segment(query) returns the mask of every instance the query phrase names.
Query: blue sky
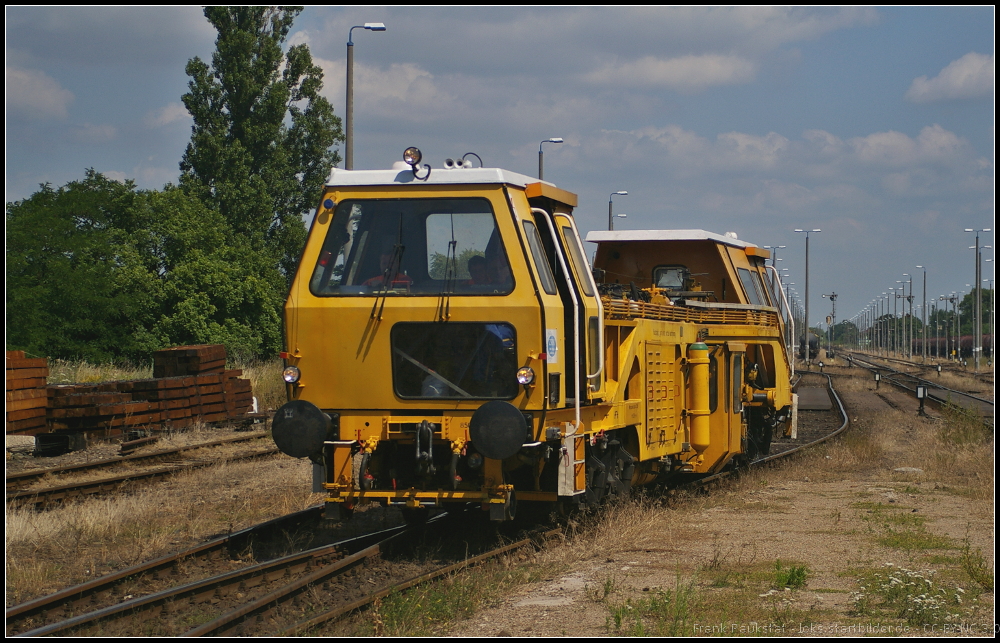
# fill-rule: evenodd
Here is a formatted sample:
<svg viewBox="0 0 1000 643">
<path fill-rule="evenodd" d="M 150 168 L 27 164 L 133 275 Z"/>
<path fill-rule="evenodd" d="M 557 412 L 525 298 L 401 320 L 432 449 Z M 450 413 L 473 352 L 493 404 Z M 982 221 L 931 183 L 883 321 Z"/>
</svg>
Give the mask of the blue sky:
<svg viewBox="0 0 1000 643">
<path fill-rule="evenodd" d="M 916 264 L 928 266 L 928 298 L 968 289 L 974 278 L 973 238 L 964 228 L 994 228 L 994 11 L 992 7 L 886 8 L 523 8 L 307 8 L 295 22 L 291 42 L 307 44 L 327 75 L 324 92 L 343 115 L 346 43 L 350 26 L 384 21 L 386 33 L 355 31 L 355 168 L 387 168 L 409 144 L 418 146 L 432 165 L 473 150 L 489 165 L 535 175 L 539 140 L 562 136 L 566 143 L 545 145 L 545 178 L 581 196 L 577 217 L 582 232 L 606 227 L 609 193 L 627 189 L 630 195 L 614 197 L 619 229 L 703 228 L 720 234 L 730 230 L 759 245 L 786 245 L 777 254 L 801 298 L 804 293 L 804 239 L 793 228 L 821 228 L 810 240 L 810 322 L 817 324 L 830 312 L 820 293 L 838 292 L 838 319 L 851 317 L 908 273 L 923 277 Z M 86 167 L 154 189 L 175 180 L 192 124 L 179 99 L 186 89 L 184 66 L 192 56 L 210 59 L 216 34 L 198 8 L 6 8 L 6 200 L 26 198 L 44 181 L 57 186 L 82 177 Z M 993 278 L 992 262 L 986 262 L 983 276 Z M 991 231 L 980 242 L 995 246 Z"/>
</svg>

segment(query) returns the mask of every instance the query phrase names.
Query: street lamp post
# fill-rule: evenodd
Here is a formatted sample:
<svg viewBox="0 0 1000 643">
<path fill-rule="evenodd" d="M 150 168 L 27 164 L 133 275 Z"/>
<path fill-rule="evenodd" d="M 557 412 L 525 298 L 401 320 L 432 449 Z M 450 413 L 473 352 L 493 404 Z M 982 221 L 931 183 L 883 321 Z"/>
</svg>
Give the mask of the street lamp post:
<svg viewBox="0 0 1000 643">
<path fill-rule="evenodd" d="M 785 285 L 786 299 L 789 303 L 788 316 L 792 323 L 786 326 L 786 339 L 787 345 L 792 347 L 792 358 L 794 361 L 794 356 L 795 352 L 794 345 L 795 338 L 792 335 L 792 329 L 794 326 L 794 310 L 791 292 L 793 286 L 797 285 L 789 281 L 784 283 Z"/>
<path fill-rule="evenodd" d="M 927 328 L 927 309 L 926 286 L 926 278 L 927 274 L 925 266 L 919 265 L 915 267 L 923 270 L 923 298 L 921 310 L 922 320 L 922 362 L 926 363 L 927 355 L 927 345 L 928 341 Z"/>
<path fill-rule="evenodd" d="M 809 316 L 809 234 L 821 232 L 819 229 L 806 230 L 802 229 L 793 230 L 798 233 L 805 233 L 806 237 L 805 254 L 805 299 L 804 306 L 805 322 L 803 325 L 803 341 L 806 347 L 805 352 L 805 359 L 808 371 L 810 361 L 808 347 L 808 336 L 809 330 L 808 326 Z"/>
<path fill-rule="evenodd" d="M 895 356 L 899 358 L 899 349 L 903 346 L 899 339 L 899 314 L 896 310 L 899 304 L 899 298 L 903 296 L 898 291 L 906 292 L 906 285 L 901 288 L 897 286 L 896 288 L 889 288 L 892 292 L 892 351 Z M 896 284 L 904 283 L 897 278 Z"/>
<path fill-rule="evenodd" d="M 884 355 L 888 356 L 890 353 L 890 344 L 889 317 L 888 306 L 890 293 L 886 292 L 883 295 L 884 302 L 882 308 L 882 343 Z"/>
<path fill-rule="evenodd" d="M 940 359 L 940 343 L 939 339 L 940 323 L 938 312 L 937 301 L 932 301 L 933 311 L 931 317 L 935 327 L 935 345 L 933 355 L 935 359 Z"/>
<path fill-rule="evenodd" d="M 624 190 L 620 190 L 610 194 L 609 201 L 609 213 L 608 230 L 611 231 L 613 230 L 613 196 L 618 195 L 628 195 L 628 192 Z"/>
<path fill-rule="evenodd" d="M 772 266 L 776 268 L 777 254 L 777 250 L 786 248 L 786 245 L 780 245 L 776 246 L 763 246 L 763 247 L 772 251 Z"/>
<path fill-rule="evenodd" d="M 903 277 L 909 277 L 909 293 L 907 296 L 905 287 L 907 282 L 903 282 L 904 286 L 903 291 L 904 295 L 904 299 L 909 305 L 909 318 L 906 320 L 906 311 L 904 307 L 903 313 L 904 317 L 903 322 L 904 329 L 903 334 L 906 349 L 905 354 L 908 360 L 912 358 L 913 324 L 913 304 L 912 281 L 912 276 L 908 273 L 903 273 Z"/>
<path fill-rule="evenodd" d="M 353 45 L 353 29 L 358 28 L 373 31 L 387 31 L 384 23 L 364 23 L 366 24 L 352 27 L 349 31 L 349 39 L 347 45 L 347 91 L 346 100 L 347 104 L 346 113 L 345 154 L 345 169 L 353 171 Z"/>
<path fill-rule="evenodd" d="M 987 228 L 985 229 L 965 229 L 965 232 L 975 232 L 976 238 L 976 243 L 974 247 L 975 255 L 975 263 L 974 320 L 973 327 L 974 337 L 972 350 L 973 350 L 974 369 L 978 373 L 980 356 L 982 351 L 981 300 L 981 248 L 979 244 L 979 233 L 991 231 Z"/>
<path fill-rule="evenodd" d="M 560 144 L 564 142 L 564 139 L 560 137 L 554 137 L 541 141 L 539 145 L 538 168 L 538 176 L 539 180 L 543 180 L 543 154 L 542 145 L 545 143 L 553 143 Z"/>
</svg>

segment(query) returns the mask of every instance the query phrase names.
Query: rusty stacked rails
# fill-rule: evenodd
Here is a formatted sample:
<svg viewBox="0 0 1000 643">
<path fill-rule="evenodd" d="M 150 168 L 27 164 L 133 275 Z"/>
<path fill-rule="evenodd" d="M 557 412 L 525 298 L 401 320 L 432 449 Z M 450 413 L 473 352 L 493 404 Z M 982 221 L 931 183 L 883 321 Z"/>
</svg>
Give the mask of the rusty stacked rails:
<svg viewBox="0 0 1000 643">
<path fill-rule="evenodd" d="M 50 427 L 53 431 L 95 433 L 106 435 L 117 435 L 134 428 L 158 424 L 163 416 L 158 405 L 141 399 L 137 400 L 128 393 L 122 391 L 120 385 L 126 382 L 109 382 L 95 385 L 56 385 L 48 387 L 49 394 L 48 417 Z"/>
<path fill-rule="evenodd" d="M 212 373 L 223 374 L 227 358 L 227 354 L 223 345 L 196 345 L 177 347 L 159 350 L 153 353 L 153 378 L 164 378 Z"/>
<path fill-rule="evenodd" d="M 154 378 L 89 384 L 46 385 L 48 370 L 46 359 L 26 359 L 22 351 L 8 351 L 7 359 L 6 433 L 11 434 L 36 435 L 50 433 L 90 438 L 119 436 L 140 429 L 183 428 L 198 422 L 211 423 L 253 419 L 253 401 L 251 384 L 238 369 L 225 370 L 226 354 L 223 345 L 202 345 L 165 349 L 154 353 Z"/>
<path fill-rule="evenodd" d="M 6 351 L 6 395 L 5 432 L 9 434 L 32 435 L 46 431 L 46 409 L 47 405 L 46 382 L 49 373 L 47 358 L 26 358 L 23 351 Z"/>
<path fill-rule="evenodd" d="M 138 380 L 118 383 L 121 389 L 129 392 L 133 399 L 141 399 L 157 405 L 163 413 L 163 423 L 173 428 L 183 428 L 199 421 L 206 422 L 219 422 L 227 419 L 222 391 L 222 375 L 218 373 L 208 373 L 200 375 L 169 377 L 145 380 Z"/>
<path fill-rule="evenodd" d="M 246 417 L 254 411 L 254 406 L 252 388 L 250 380 L 241 378 L 242 370 L 238 369 L 224 371 L 223 387 L 226 412 L 231 419 Z"/>
<path fill-rule="evenodd" d="M 205 422 L 216 422 L 244 417 L 252 408 L 252 391 L 250 381 L 240 378 L 243 370 L 235 369 L 225 370 L 227 355 L 223 345 L 196 345 L 163 349 L 154 353 L 154 378 L 164 378 L 160 381 L 183 379 L 186 386 L 193 386 L 188 397 L 190 403 L 187 408 L 188 416 L 176 402 L 167 402 L 168 416 L 174 426 L 183 426 L 186 418 L 200 419 Z M 148 399 L 158 399 L 167 400 L 176 399 L 175 395 L 165 392 L 149 393 Z M 154 387 L 161 391 L 167 390 L 166 384 Z"/>
</svg>

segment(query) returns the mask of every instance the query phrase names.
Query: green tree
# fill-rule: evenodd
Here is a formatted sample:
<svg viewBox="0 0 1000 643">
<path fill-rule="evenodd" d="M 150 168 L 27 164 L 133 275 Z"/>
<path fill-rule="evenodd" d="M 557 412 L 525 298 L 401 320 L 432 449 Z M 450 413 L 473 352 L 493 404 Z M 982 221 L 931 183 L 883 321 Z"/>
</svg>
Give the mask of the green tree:
<svg viewBox="0 0 1000 643">
<path fill-rule="evenodd" d="M 959 303 L 959 313 L 961 316 L 961 331 L 963 335 L 975 335 L 975 291 L 973 288 L 970 292 L 965 294 Z M 990 313 L 993 297 L 992 289 L 982 288 L 981 293 L 982 296 L 980 310 L 983 316 L 982 329 L 984 334 L 990 333 L 992 315 Z"/>
<path fill-rule="evenodd" d="M 151 322 L 150 301 L 155 295 L 145 271 L 137 267 L 122 226 L 127 224 L 135 199 L 134 184 L 114 182 L 89 169 L 84 179 L 56 189 L 47 184 L 29 198 L 6 205 L 7 345 L 35 354 L 103 361 L 123 357 L 136 351 L 136 340 L 123 326 L 142 326 Z"/>
<path fill-rule="evenodd" d="M 279 312 L 283 301 L 283 291 L 274 289 L 274 274 L 261 250 L 238 244 L 242 237 L 231 235 L 220 214 L 177 188 L 168 185 L 162 192 L 145 192 L 141 201 L 144 226 L 131 232 L 130 244 L 139 256 L 144 257 L 146 274 L 155 276 L 157 313 L 152 325 L 138 333 L 145 338 L 143 346 L 147 351 L 166 346 L 208 343 L 226 344 L 228 354 L 246 357 L 277 353 L 282 344 Z"/>
<path fill-rule="evenodd" d="M 144 360 L 157 348 L 194 343 L 223 343 L 231 354 L 250 356 L 277 352 L 281 344 L 279 312 L 284 293 L 273 288 L 274 272 L 260 250 L 236 243 L 220 213 L 180 189 L 169 185 L 162 191 L 139 191 L 132 182 L 119 183 L 89 169 L 84 179 L 56 189 L 46 185 L 26 200 L 7 204 L 7 346 L 42 356 L 85 359 L 98 362 L 123 359 Z"/>
<path fill-rule="evenodd" d="M 282 52 L 294 18 L 301 12 L 301 7 L 205 7 L 204 14 L 219 33 L 211 66 L 196 57 L 188 61 L 189 91 L 181 98 L 194 120 L 191 140 L 181 161 L 181 186 L 218 211 L 234 233 L 245 238 L 239 243 L 266 255 L 277 273 L 274 287 L 284 290 L 293 273 L 306 236 L 302 215 L 315 206 L 330 170 L 341 158 L 331 147 L 343 138 L 341 123 L 327 100 L 321 94 L 323 71 L 313 63 L 307 45 L 295 45 Z"/>
</svg>

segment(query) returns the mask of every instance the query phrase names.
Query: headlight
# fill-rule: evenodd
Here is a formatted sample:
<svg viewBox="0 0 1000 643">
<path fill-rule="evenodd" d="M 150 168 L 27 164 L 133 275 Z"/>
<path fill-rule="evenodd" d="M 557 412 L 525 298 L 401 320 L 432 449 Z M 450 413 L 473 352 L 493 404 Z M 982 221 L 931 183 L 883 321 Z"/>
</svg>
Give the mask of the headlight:
<svg viewBox="0 0 1000 643">
<path fill-rule="evenodd" d="M 535 374 L 532 368 L 526 366 L 518 369 L 516 373 L 516 378 L 519 384 L 524 385 L 529 385 L 533 383 L 535 379 Z"/>
<path fill-rule="evenodd" d="M 301 376 L 300 370 L 295 366 L 287 366 L 283 371 L 282 376 L 285 382 L 290 383 L 294 383 L 298 382 Z"/>
<path fill-rule="evenodd" d="M 415 147 L 408 147 L 403 154 L 403 160 L 412 167 L 418 165 L 422 159 L 422 155 L 419 149 Z"/>
</svg>

